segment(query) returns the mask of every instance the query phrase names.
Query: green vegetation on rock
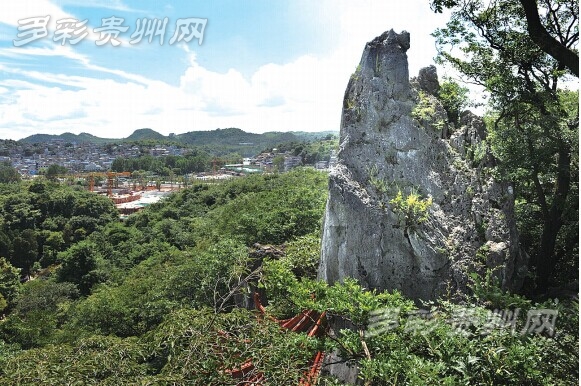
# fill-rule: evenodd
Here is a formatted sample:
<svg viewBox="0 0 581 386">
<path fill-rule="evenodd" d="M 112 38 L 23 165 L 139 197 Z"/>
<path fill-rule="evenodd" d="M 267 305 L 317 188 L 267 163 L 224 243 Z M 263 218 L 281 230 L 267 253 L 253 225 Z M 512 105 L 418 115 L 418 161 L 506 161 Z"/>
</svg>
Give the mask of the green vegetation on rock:
<svg viewBox="0 0 581 386">
<path fill-rule="evenodd" d="M 432 198 L 430 197 L 423 199 L 421 197 L 416 191 L 412 190 L 408 195 L 404 196 L 401 190 L 399 190 L 395 197 L 389 202 L 393 210 L 403 223 L 405 229 L 412 229 L 427 220 L 429 216 L 429 212 L 428 211 L 432 204 Z"/>
<path fill-rule="evenodd" d="M 473 303 L 466 305 L 475 319 L 465 331 L 450 322 L 465 310 L 444 300 L 427 306 L 435 318 L 421 321 L 412 318 L 422 310 L 397 292 L 369 291 L 351 279 L 331 285 L 316 280 L 322 217 L 326 195 L 327 175 L 309 169 L 298 169 L 288 173 L 248 177 L 216 184 L 195 184 L 121 222 L 115 221 L 101 198 L 51 183 L 29 184 L 27 193 L 17 198 L 10 184 L 2 186 L 3 232 L 21 232 L 31 227 L 41 247 L 41 263 L 48 252 L 52 265 L 24 284 L 19 283 L 17 269 L 1 259 L 0 292 L 7 301 L 6 317 L 0 321 L 0 381 L 1 385 L 77 383 L 82 384 L 197 384 L 234 385 L 240 382 L 224 370 L 236 368 L 249 359 L 274 384 L 296 384 L 317 350 L 334 351 L 358 366 L 362 381 L 380 385 L 395 380 L 404 384 L 438 383 L 457 384 L 541 384 L 573 381 L 578 357 L 570 355 L 578 345 L 576 302 L 534 304 L 523 299 L 519 304 L 522 314 L 533 308 L 558 308 L 557 336 L 511 334 L 501 329 L 492 329 L 485 323 L 492 310 L 485 306 L 494 298 L 497 303 L 509 295 L 494 294 L 492 286 L 482 287 Z M 354 329 L 340 330 L 335 337 L 309 338 L 304 334 L 285 331 L 266 317 L 262 319 L 242 307 L 241 302 L 256 289 L 266 294 L 267 315 L 283 318 L 307 309 L 327 312 L 328 318 L 346 320 Z M 424 219 L 429 200 L 400 193 L 396 204 L 416 221 Z M 90 214 L 96 225 L 80 237 L 66 225 L 77 215 Z M 397 309 L 396 324 L 383 332 L 371 326 L 377 315 Z M 268 251 L 257 243 L 282 251 L 282 255 L 262 255 L 256 251 Z M 331 376 L 322 376 L 320 384 L 334 384 Z M 522 331 L 526 319 L 519 318 L 516 327 Z M 8 216 L 7 210 L 21 212 L 21 217 Z M 412 327 L 419 322 L 428 324 L 418 329 Z M 539 371 L 547 362 L 554 365 Z"/>
</svg>

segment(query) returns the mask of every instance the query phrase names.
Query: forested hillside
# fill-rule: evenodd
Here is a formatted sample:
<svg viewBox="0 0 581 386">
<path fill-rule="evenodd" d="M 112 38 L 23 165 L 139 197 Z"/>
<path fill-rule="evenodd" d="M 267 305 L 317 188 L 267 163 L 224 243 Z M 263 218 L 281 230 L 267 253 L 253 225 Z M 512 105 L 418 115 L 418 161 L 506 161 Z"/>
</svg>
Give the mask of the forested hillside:
<svg viewBox="0 0 581 386">
<path fill-rule="evenodd" d="M 1 260 L 0 292 L 5 302 L 3 319 L 0 323 L 0 384 L 157 384 L 234 385 L 240 382 L 229 371 L 252 359 L 255 373 L 260 371 L 272 385 L 297 384 L 317 350 L 337 351 L 361 368 L 360 376 L 373 384 L 387 384 L 388 380 L 410 384 L 572 384 L 577 377 L 577 303 L 565 300 L 536 303 L 515 295 L 499 293 L 490 282 L 475 280 L 474 292 L 463 305 L 455 305 L 444 299 L 435 304 L 415 305 L 397 293 L 370 293 L 351 280 L 332 286 L 316 280 L 321 220 L 325 204 L 327 175 L 311 170 L 300 169 L 284 174 L 252 176 L 220 184 L 197 184 L 120 222 L 101 198 L 49 183 L 2 185 L 3 232 L 23 232 L 8 214 L 18 210 L 26 213 L 38 244 L 34 258 L 21 267 L 31 267 L 32 279 L 21 285 L 16 267 L 22 261 L 9 253 L 9 261 Z M 339 336 L 316 338 L 282 329 L 269 316 L 284 318 L 305 309 L 327 311 L 328 318 L 341 318 L 352 327 Z M 528 310 L 555 309 L 560 313 L 553 336 L 546 330 L 536 333 L 526 325 Z M 67 234 L 67 224 L 91 209 L 95 223 L 80 234 Z M 254 290 L 262 294 L 269 317 L 264 318 L 244 307 Z M 491 322 L 492 309 L 519 309 L 521 313 L 504 327 Z M 382 330 L 366 326 L 387 310 L 397 310 L 391 326 Z M 420 319 L 412 319 L 425 309 L 433 315 L 422 328 Z M 57 251 L 46 247 L 54 238 L 62 242 Z M 330 378 L 321 377 L 318 384 L 336 384 Z M 70 202 L 56 213 L 56 202 Z M 13 193 L 24 188 L 29 191 L 20 198 Z M 470 324 L 462 320 L 465 313 L 470 312 Z"/>
<path fill-rule="evenodd" d="M 457 76 L 438 81 L 435 65 L 424 69 L 410 81 L 406 53 L 414 44 L 408 32 L 387 31 L 366 44 L 362 61 L 348 81 L 343 104 L 340 145 L 335 167 L 326 172 L 300 166 L 286 173 L 275 167 L 264 173 L 208 182 L 189 178 L 181 190 L 122 219 L 111 199 L 59 181 L 59 166 L 29 180 L 8 162 L 0 162 L 0 385 L 342 385 L 579 385 L 579 178 L 578 5 L 577 1 L 481 0 L 429 0 L 432 11 L 449 13 L 449 23 L 434 32 L 439 62 Z M 146 185 L 146 170 L 163 177 L 201 171 L 247 154 L 278 149 L 312 162 L 335 155 L 337 139 L 328 131 L 320 142 L 305 133 L 251 134 L 235 128 L 165 136 L 148 129 L 136 131 L 110 168 L 132 173 L 136 184 Z M 161 143 L 194 148 L 189 154 L 154 156 L 152 150 Z M 64 141 L 99 140 L 111 155 L 117 145 L 87 134 L 63 134 Z M 40 145 L 22 146 L 25 157 L 52 152 Z M 467 83 L 477 87 L 487 100 L 471 100 Z M 2 158 L 22 144 L 5 140 Z M 482 118 L 465 109 L 475 105 L 486 109 Z M 55 139 L 41 134 L 23 142 Z M 423 293 L 429 285 L 438 290 Z"/>
<path fill-rule="evenodd" d="M 103 145 L 107 145 L 127 143 L 142 145 L 174 145 L 182 147 L 194 147 L 212 154 L 220 156 L 234 153 L 238 153 L 244 156 L 251 156 L 268 147 L 272 147 L 282 143 L 295 142 L 313 142 L 329 136 L 337 134 L 331 131 L 311 132 L 268 132 L 260 134 L 247 132 L 237 128 L 227 128 L 203 131 L 193 131 L 165 136 L 151 129 L 138 129 L 126 138 L 100 138 L 87 133 L 76 134 L 66 133 L 59 135 L 37 134 L 21 139 L 19 143 L 30 145 L 41 144 L 56 140 L 72 143 L 89 143 Z"/>
</svg>

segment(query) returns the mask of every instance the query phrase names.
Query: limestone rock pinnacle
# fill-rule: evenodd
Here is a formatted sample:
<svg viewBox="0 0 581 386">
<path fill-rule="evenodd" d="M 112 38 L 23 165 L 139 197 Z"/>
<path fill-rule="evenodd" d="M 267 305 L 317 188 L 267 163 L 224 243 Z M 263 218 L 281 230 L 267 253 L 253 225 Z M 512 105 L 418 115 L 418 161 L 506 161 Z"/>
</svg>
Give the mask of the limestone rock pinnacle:
<svg viewBox="0 0 581 386">
<path fill-rule="evenodd" d="M 512 189 L 508 184 L 494 180 L 488 170 L 487 156 L 470 159 L 467 154 L 487 154 L 482 121 L 474 115 L 465 115 L 450 137 L 447 133 L 452 131 L 444 109 L 436 97 L 439 86 L 434 68 L 424 69 L 421 81 L 431 92 L 418 90 L 410 84 L 406 51 L 410 48 L 410 35 L 406 32 L 398 34 L 390 30 L 366 44 L 360 63 L 349 80 L 344 98 L 340 134 L 340 148 L 337 167 L 330 173 L 329 194 L 324 220 L 319 277 L 331 283 L 349 277 L 357 278 L 364 287 L 390 290 L 397 289 L 413 299 L 433 299 L 445 293 L 465 291 L 472 271 L 492 270 L 504 288 L 513 289 L 521 285 L 525 270 L 526 257 L 519 247 L 514 218 Z M 406 210 L 423 203 L 428 208 L 415 214 Z"/>
</svg>

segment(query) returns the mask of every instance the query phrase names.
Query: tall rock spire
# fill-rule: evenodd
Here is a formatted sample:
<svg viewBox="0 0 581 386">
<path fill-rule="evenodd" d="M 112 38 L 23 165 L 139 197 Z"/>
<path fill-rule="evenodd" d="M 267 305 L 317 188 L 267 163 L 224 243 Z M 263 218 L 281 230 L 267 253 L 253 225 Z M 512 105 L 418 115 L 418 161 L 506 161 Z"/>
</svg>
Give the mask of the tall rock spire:
<svg viewBox="0 0 581 386">
<path fill-rule="evenodd" d="M 489 172 L 492 160 L 487 151 L 482 120 L 469 113 L 463 115 L 459 126 L 453 130 L 447 119 L 445 110 L 434 94 L 439 87 L 434 67 L 424 70 L 421 78 L 410 83 L 406 51 L 410 48 L 410 35 L 406 32 L 398 34 L 390 30 L 366 44 L 360 63 L 348 82 L 343 104 L 338 163 L 330 174 L 329 194 L 324 221 L 319 277 L 331 283 L 349 277 L 357 278 L 364 287 L 379 289 L 397 289 L 413 299 L 433 299 L 445 293 L 466 291 L 470 272 L 489 269 L 504 288 L 513 289 L 521 285 L 525 270 L 526 257 L 519 247 L 514 218 L 512 189 L 509 184 L 495 181 Z"/>
</svg>

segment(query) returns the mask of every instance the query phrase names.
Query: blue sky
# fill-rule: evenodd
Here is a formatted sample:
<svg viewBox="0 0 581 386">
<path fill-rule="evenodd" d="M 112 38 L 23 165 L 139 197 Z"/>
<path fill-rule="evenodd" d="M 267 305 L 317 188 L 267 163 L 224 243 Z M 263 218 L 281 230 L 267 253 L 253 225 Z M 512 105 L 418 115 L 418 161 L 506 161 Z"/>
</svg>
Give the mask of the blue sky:
<svg viewBox="0 0 581 386">
<path fill-rule="evenodd" d="M 299 130 L 316 131 L 339 129 L 342 97 L 350 74 L 355 70 L 365 43 L 389 28 L 411 32 L 411 48 L 408 52 L 411 75 L 432 62 L 435 55 L 434 41 L 429 33 L 446 22 L 446 16 L 432 13 L 426 0 L 397 1 L 393 0 L 309 0 L 276 1 L 256 0 L 177 1 L 143 0 L 20 0 L 2 4 L 0 12 L 0 138 L 19 139 L 35 133 L 87 132 L 102 137 L 118 138 L 127 136 L 137 129 L 147 127 L 164 134 L 232 127 L 254 132 Z M 76 45 L 54 41 L 56 22 L 68 18 L 86 23 L 88 35 Z M 145 38 L 137 44 L 129 44 L 138 20 L 168 19 L 162 46 L 157 36 L 151 43 Z M 169 44 L 179 19 L 196 18 L 206 20 L 202 44 L 196 39 Z M 26 36 L 17 37 L 22 19 L 50 16 L 47 28 L 47 36 L 16 47 L 13 41 L 22 41 Z M 96 45 L 102 34 L 93 30 L 102 26 L 102 19 L 113 17 L 122 18 L 127 31 L 119 35 L 119 45 Z"/>
</svg>

